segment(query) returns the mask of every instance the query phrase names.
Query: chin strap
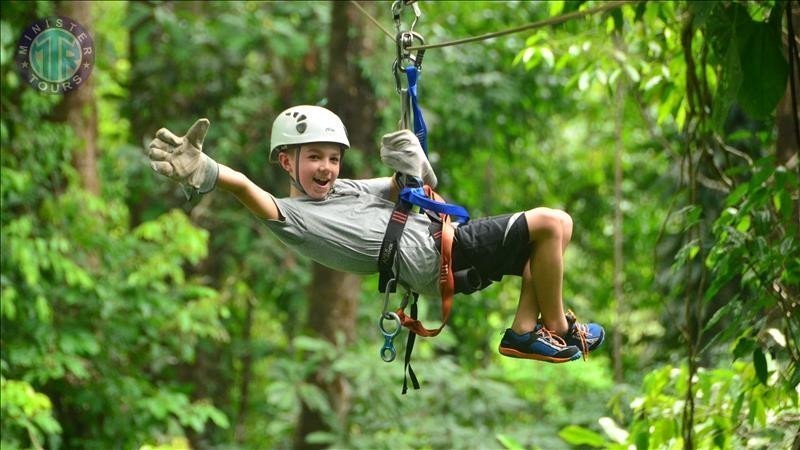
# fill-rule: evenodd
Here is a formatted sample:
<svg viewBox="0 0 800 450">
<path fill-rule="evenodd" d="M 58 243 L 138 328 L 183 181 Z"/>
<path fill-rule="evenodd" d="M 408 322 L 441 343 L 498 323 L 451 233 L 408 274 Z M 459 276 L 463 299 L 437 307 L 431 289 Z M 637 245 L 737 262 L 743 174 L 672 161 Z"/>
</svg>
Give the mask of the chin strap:
<svg viewBox="0 0 800 450">
<path fill-rule="evenodd" d="M 301 148 L 298 146 L 295 152 L 295 175 L 294 177 L 290 175 L 289 176 L 292 185 L 301 193 L 305 195 L 308 195 L 304 188 L 298 181 L 300 176 L 299 172 L 300 156 Z"/>
</svg>

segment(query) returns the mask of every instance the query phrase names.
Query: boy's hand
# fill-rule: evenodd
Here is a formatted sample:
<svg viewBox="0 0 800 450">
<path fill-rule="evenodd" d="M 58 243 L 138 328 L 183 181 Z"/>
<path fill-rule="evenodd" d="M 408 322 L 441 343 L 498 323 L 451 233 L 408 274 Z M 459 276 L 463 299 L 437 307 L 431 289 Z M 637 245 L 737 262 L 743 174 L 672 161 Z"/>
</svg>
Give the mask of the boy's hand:
<svg viewBox="0 0 800 450">
<path fill-rule="evenodd" d="M 380 152 L 382 161 L 387 165 L 402 174 L 416 177 L 422 179 L 424 183 L 434 188 L 437 186 L 437 178 L 415 134 L 407 129 L 384 135 Z"/>
<path fill-rule="evenodd" d="M 219 168 L 217 163 L 202 152 L 203 141 L 211 122 L 204 118 L 196 121 L 185 135 L 181 137 L 176 136 L 166 128 L 159 129 L 154 140 L 150 142 L 148 156 L 151 161 L 151 168 L 158 173 L 168 177 L 183 184 L 187 184 L 201 193 L 206 193 L 214 189 L 219 173 Z"/>
</svg>

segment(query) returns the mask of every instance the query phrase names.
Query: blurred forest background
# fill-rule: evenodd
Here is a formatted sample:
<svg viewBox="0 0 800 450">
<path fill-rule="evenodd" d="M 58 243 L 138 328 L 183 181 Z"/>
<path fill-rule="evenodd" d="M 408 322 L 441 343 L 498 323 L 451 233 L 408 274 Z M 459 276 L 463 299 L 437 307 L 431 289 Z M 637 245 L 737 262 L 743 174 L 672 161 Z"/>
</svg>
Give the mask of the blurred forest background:
<svg viewBox="0 0 800 450">
<path fill-rule="evenodd" d="M 441 193 L 478 217 L 546 205 L 567 210 L 575 220 L 575 236 L 566 257 L 565 303 L 582 319 L 604 324 L 610 339 L 586 362 L 552 365 L 499 357 L 496 347 L 515 310 L 520 280 L 511 279 L 471 296 L 457 296 L 449 325 L 440 337 L 418 341 L 414 357 L 423 388 L 401 397 L 402 363 L 383 364 L 377 353 L 383 342 L 376 326 L 382 305 L 375 278 L 334 273 L 288 251 L 230 195 L 220 190 L 188 202 L 179 187 L 151 171 L 142 150 L 160 126 L 182 134 L 200 116 L 212 120 L 204 150 L 278 196 L 289 193 L 286 177 L 266 160 L 273 115 L 292 104 L 323 104 L 343 116 L 355 148 L 346 155 L 344 177 L 388 176 L 377 154 L 379 136 L 396 128 L 400 112 L 392 70 L 396 46 L 350 2 L 3 2 L 1 27 L 2 299 L 2 449 L 103 449 L 425 448 L 524 449 L 608 448 L 613 449 L 799 449 L 800 271 L 797 96 L 799 3 L 770 1 L 642 2 L 517 34 L 425 52 L 420 92 Z M 52 14 L 76 18 L 93 36 L 97 60 L 89 82 L 66 96 L 40 94 L 21 79 L 14 61 L 15 44 L 28 24 Z M 415 29 L 430 43 L 487 33 L 595 7 L 602 2 L 420 1 L 422 16 Z M 358 2 L 394 33 L 390 2 Z M 438 319 L 438 299 L 423 299 L 422 316 Z M 401 18 L 406 29 L 412 15 L 408 7 Z"/>
</svg>

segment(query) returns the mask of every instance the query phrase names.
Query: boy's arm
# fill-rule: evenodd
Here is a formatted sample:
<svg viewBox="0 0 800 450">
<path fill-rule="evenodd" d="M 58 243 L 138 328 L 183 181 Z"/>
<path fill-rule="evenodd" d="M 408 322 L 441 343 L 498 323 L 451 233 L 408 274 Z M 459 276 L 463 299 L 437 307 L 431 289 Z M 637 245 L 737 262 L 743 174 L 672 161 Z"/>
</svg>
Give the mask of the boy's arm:
<svg viewBox="0 0 800 450">
<path fill-rule="evenodd" d="M 275 220 L 280 218 L 279 210 L 272 196 L 252 182 L 244 175 L 222 164 L 218 163 L 202 152 L 203 140 L 211 123 L 206 119 L 199 119 L 184 136 L 177 136 L 165 128 L 160 129 L 149 145 L 148 156 L 153 170 L 203 194 L 211 191 L 217 186 L 230 192 L 254 214 L 261 218 Z"/>
<path fill-rule="evenodd" d="M 250 180 L 243 174 L 219 163 L 219 177 L 217 182 L 217 186 L 231 193 L 255 215 L 261 218 L 271 220 L 278 220 L 280 217 L 279 211 L 271 195 Z"/>
</svg>

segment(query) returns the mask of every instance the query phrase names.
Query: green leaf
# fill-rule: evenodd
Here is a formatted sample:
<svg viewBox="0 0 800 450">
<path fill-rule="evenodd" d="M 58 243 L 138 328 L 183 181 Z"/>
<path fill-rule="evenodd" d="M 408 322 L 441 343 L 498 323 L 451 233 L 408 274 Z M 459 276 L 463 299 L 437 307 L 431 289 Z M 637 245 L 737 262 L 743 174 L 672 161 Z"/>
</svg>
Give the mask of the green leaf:
<svg viewBox="0 0 800 450">
<path fill-rule="evenodd" d="M 299 388 L 298 393 L 303 402 L 312 410 L 324 414 L 330 412 L 331 409 L 327 398 L 321 388 L 312 384 L 304 383 Z"/>
<path fill-rule="evenodd" d="M 635 436 L 635 444 L 637 450 L 648 450 L 649 446 L 649 441 L 650 435 L 646 430 L 642 430 L 637 432 Z"/>
<path fill-rule="evenodd" d="M 735 346 L 733 352 L 734 358 L 740 358 L 752 351 L 755 345 L 755 341 L 749 338 L 745 337 L 740 337 Z"/>
<path fill-rule="evenodd" d="M 311 444 L 333 444 L 336 440 L 336 436 L 331 433 L 320 431 L 316 431 L 307 435 L 305 439 L 306 443 Z"/>
<path fill-rule="evenodd" d="M 208 411 L 208 416 L 211 421 L 221 428 L 226 429 L 231 425 L 226 415 L 220 410 L 216 408 L 210 408 Z"/>
<path fill-rule="evenodd" d="M 745 394 L 743 391 L 737 397 L 736 401 L 734 402 L 734 406 L 731 412 L 731 421 L 734 423 L 739 423 L 739 415 L 741 411 L 743 405 Z"/>
<path fill-rule="evenodd" d="M 706 20 L 709 16 L 716 5 L 716 2 L 702 1 L 692 0 L 688 2 L 689 10 L 694 14 L 694 20 L 693 24 L 696 26 L 702 26 Z"/>
<path fill-rule="evenodd" d="M 749 214 L 742 217 L 742 218 L 736 226 L 736 229 L 741 232 L 745 233 L 746 232 L 750 229 L 751 221 Z"/>
<path fill-rule="evenodd" d="M 722 67 L 717 94 L 714 99 L 712 118 L 713 124 L 717 130 L 723 130 L 726 121 L 730 110 L 738 96 L 742 85 L 742 64 L 739 52 L 736 46 L 730 45 L 727 50 Z"/>
<path fill-rule="evenodd" d="M 623 31 L 624 26 L 624 22 L 623 15 L 621 9 L 614 9 L 611 13 L 614 23 L 614 31 L 619 33 Z"/>
<path fill-rule="evenodd" d="M 326 353 L 331 353 L 336 351 L 335 347 L 329 342 L 323 339 L 306 336 L 298 336 L 293 341 L 294 346 L 298 349 L 315 353 L 319 352 Z"/>
<path fill-rule="evenodd" d="M 570 425 L 559 431 L 559 436 L 568 443 L 574 445 L 586 445 L 597 448 L 602 447 L 606 444 L 606 442 L 602 435 L 586 428 L 574 425 Z"/>
<path fill-rule="evenodd" d="M 708 321 L 703 329 L 704 333 L 708 331 L 718 323 L 720 319 L 726 316 L 734 309 L 738 307 L 738 303 L 733 301 L 732 301 L 719 308 Z"/>
<path fill-rule="evenodd" d="M 726 206 L 732 206 L 738 203 L 742 198 L 749 190 L 749 184 L 743 183 L 738 186 L 730 193 L 726 199 Z"/>
<path fill-rule="evenodd" d="M 502 444 L 505 449 L 510 450 L 524 450 L 524 446 L 519 442 L 513 438 L 509 436 L 499 433 L 494 437 Z"/>
<path fill-rule="evenodd" d="M 800 382 L 800 365 L 795 365 L 792 377 L 789 381 L 788 386 L 796 387 Z"/>
<path fill-rule="evenodd" d="M 756 374 L 759 380 L 762 384 L 767 385 L 767 377 L 768 375 L 766 358 L 764 354 L 761 349 L 757 347 L 753 352 L 753 363 L 755 368 Z"/>
<path fill-rule="evenodd" d="M 764 118 L 772 112 L 784 94 L 788 77 L 788 65 L 782 53 L 782 44 L 779 31 L 774 27 L 766 23 L 751 22 L 752 33 L 749 39 L 745 41 L 741 49 L 741 60 L 743 77 L 738 99 L 746 112 L 754 118 Z"/>
</svg>

